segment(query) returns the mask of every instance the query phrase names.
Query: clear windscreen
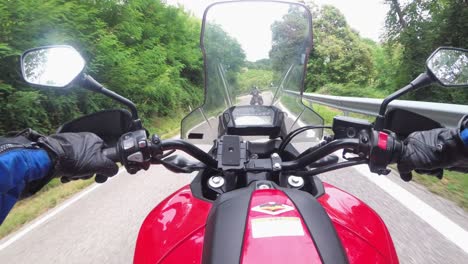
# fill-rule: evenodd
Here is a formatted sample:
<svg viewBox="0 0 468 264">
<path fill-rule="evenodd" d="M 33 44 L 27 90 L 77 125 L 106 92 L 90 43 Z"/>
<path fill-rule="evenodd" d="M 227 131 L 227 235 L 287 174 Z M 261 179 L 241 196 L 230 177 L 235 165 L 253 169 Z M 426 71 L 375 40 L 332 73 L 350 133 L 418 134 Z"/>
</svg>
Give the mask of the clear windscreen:
<svg viewBox="0 0 468 264">
<path fill-rule="evenodd" d="M 303 126 L 323 124 L 323 119 L 309 108 L 304 106 L 298 94 L 302 92 L 306 64 L 312 39 L 310 12 L 302 5 L 290 3 L 256 1 L 248 2 L 229 2 L 212 5 L 205 13 L 201 40 L 205 58 L 205 100 L 203 105 L 192 112 L 182 121 L 181 136 L 196 143 L 211 142 L 218 137 L 218 116 L 232 106 L 253 106 L 246 108 L 235 108 L 233 114 L 237 124 L 248 125 L 267 125 L 273 123 L 264 106 L 275 106 L 286 114 L 285 123 L 288 132 Z M 322 130 L 305 132 L 296 137 L 296 141 L 314 141 L 322 138 Z"/>
</svg>

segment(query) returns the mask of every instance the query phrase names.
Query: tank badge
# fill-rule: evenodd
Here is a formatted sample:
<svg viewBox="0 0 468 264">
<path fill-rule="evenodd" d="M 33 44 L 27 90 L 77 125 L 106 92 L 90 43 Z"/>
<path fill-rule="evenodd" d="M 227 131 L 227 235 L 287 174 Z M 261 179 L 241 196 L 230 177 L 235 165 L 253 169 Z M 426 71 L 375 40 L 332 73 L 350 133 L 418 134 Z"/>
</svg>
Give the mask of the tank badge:
<svg viewBox="0 0 468 264">
<path fill-rule="evenodd" d="M 294 210 L 294 207 L 292 207 L 288 205 L 283 204 L 279 204 L 275 202 L 270 202 L 256 206 L 251 209 L 253 211 L 267 214 L 272 215 L 276 215 L 290 211 Z"/>
</svg>

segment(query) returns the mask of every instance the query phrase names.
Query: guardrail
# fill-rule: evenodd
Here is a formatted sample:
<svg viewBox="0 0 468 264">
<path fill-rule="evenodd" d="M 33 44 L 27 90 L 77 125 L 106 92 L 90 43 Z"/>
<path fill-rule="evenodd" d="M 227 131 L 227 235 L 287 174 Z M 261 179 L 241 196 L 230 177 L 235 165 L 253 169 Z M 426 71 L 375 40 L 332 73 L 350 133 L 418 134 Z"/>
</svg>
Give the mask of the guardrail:
<svg viewBox="0 0 468 264">
<path fill-rule="evenodd" d="M 414 112 L 430 118 L 442 124 L 447 127 L 456 127 L 461 117 L 468 114 L 468 106 L 464 105 L 438 103 L 404 100 L 395 100 L 389 104 L 389 109 L 394 108 L 399 108 Z M 365 98 L 355 97 L 333 96 L 310 93 L 303 93 L 303 99 L 315 103 L 339 109 L 345 112 L 351 112 L 374 116 L 377 116 L 382 100 L 383 99 Z M 285 92 L 299 96 L 299 93 L 291 91 L 285 91 Z"/>
</svg>

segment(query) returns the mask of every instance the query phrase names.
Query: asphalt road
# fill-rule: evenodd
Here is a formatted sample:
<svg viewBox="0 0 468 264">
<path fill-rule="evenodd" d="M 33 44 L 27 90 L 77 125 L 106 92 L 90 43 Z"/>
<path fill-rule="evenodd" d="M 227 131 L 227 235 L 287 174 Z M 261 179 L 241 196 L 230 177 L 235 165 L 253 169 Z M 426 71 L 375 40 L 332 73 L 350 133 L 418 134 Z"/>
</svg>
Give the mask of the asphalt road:
<svg viewBox="0 0 468 264">
<path fill-rule="evenodd" d="M 160 167 L 153 166 L 150 170 L 131 175 L 125 172 L 118 175 L 59 213 L 12 244 L 0 251 L 0 263 L 97 263 L 132 263 L 134 248 L 140 225 L 152 208 L 175 190 L 190 182 L 192 176 L 171 173 Z"/>
</svg>

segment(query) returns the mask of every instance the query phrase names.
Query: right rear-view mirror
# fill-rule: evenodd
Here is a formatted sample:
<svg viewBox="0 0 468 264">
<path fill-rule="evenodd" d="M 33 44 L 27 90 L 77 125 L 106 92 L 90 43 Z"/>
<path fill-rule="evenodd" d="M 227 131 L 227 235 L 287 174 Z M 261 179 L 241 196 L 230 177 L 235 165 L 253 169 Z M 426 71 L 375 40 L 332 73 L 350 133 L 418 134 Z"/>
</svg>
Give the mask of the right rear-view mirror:
<svg viewBox="0 0 468 264">
<path fill-rule="evenodd" d="M 464 86 L 468 86 L 468 50 L 456 48 L 446 47 L 441 47 L 432 54 L 427 61 L 427 68 L 429 73 L 433 75 L 441 85 L 451 87 Z"/>
</svg>

